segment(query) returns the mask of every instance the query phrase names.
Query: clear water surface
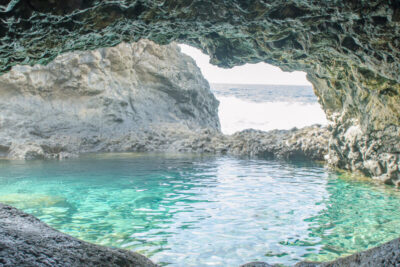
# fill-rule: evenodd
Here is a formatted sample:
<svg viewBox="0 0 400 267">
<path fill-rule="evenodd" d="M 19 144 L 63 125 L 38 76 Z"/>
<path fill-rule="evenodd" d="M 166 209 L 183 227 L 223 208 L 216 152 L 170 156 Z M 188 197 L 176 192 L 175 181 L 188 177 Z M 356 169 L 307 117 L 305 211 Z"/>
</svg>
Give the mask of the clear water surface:
<svg viewBox="0 0 400 267">
<path fill-rule="evenodd" d="M 8 203 L 38 217 L 53 227 L 78 238 L 98 244 L 134 250 L 144 254 L 160 264 L 171 266 L 235 266 L 252 261 L 264 261 L 289 265 L 301 260 L 329 260 L 374 246 L 400 236 L 400 193 L 391 187 L 376 185 L 367 181 L 349 179 L 342 175 L 330 172 L 316 163 L 295 163 L 226 157 L 191 155 L 134 154 L 107 154 L 89 155 L 76 159 L 61 161 L 40 161 L 24 162 L 0 160 L 0 202 Z"/>
</svg>

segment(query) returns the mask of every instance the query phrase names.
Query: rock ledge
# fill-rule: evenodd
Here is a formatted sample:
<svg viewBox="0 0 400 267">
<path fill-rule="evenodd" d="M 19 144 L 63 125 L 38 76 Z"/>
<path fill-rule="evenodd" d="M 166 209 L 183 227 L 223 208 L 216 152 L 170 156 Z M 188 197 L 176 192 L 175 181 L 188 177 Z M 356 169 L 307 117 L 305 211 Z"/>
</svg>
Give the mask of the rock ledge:
<svg viewBox="0 0 400 267">
<path fill-rule="evenodd" d="M 136 253 L 120 249 L 109 248 L 88 243 L 77 239 L 62 233 L 50 227 L 36 218 L 12 207 L 0 203 L 0 266 L 58 266 L 62 267 L 67 266 L 127 266 L 154 267 L 158 266 L 145 257 Z"/>
</svg>

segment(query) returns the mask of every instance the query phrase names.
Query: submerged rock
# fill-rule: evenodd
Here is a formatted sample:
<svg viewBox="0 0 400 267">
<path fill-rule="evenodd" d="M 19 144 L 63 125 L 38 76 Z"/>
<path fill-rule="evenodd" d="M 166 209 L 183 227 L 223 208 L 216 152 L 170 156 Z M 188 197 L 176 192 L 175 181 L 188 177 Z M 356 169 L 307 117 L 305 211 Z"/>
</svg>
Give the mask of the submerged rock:
<svg viewBox="0 0 400 267">
<path fill-rule="evenodd" d="M 57 231 L 47 225 L 34 217 L 9 206 L 4 205 L 0 203 L 0 266 L 71 266 L 126 266 L 149 267 L 158 266 L 145 257 L 139 254 L 125 250 L 105 247 L 92 244 L 82 241 Z"/>
<path fill-rule="evenodd" d="M 47 195 L 43 194 L 21 193 L 13 193 L 9 194 L 0 196 L 0 203 L 4 202 L 10 205 L 17 206 L 22 209 L 37 207 L 39 206 L 43 207 L 47 207 L 56 206 L 60 204 L 66 204 L 67 200 L 63 197 Z"/>
</svg>

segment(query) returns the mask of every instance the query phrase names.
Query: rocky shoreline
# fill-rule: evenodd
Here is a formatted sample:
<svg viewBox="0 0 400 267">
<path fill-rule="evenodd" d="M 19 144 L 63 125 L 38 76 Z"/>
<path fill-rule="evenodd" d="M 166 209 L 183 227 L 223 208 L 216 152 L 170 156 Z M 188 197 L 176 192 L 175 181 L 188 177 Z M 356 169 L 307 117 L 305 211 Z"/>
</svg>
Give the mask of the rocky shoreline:
<svg viewBox="0 0 400 267">
<path fill-rule="evenodd" d="M 296 1 L 266 1 L 261 0 L 247 1 L 183 1 L 173 0 L 157 2 L 148 0 L 134 1 L 58 1 L 17 0 L 0 2 L 3 18 L 1 22 L 0 73 L 8 73 L 12 67 L 21 64 L 50 64 L 58 56 L 67 52 L 97 49 L 101 47 L 111 47 L 124 42 L 136 42 L 144 38 L 149 39 L 159 44 L 184 43 L 197 47 L 211 56 L 211 63 L 224 67 L 231 67 L 248 63 L 264 62 L 277 66 L 286 71 L 306 71 L 308 79 L 313 85 L 320 103 L 332 125 L 329 153 L 329 163 L 334 166 L 376 177 L 388 184 L 400 184 L 400 47 L 398 38 L 400 30 L 400 6 L 398 1 L 349 1 L 337 0 L 315 1 L 308 0 Z M 151 74 L 146 80 L 161 85 L 158 81 L 169 82 L 165 70 L 146 60 L 150 67 L 145 70 Z M 196 105 L 203 101 L 195 101 L 189 104 L 177 103 L 184 114 L 196 114 Z M 61 80 L 74 81 L 75 72 L 67 68 L 67 76 L 60 75 Z M 102 87 L 100 82 L 98 87 L 85 93 L 90 103 L 90 94 L 97 94 Z M 113 112 L 108 118 L 120 123 L 124 118 Z M 201 99 L 192 94 L 194 90 L 188 90 L 185 95 L 186 99 Z M 120 73 L 119 78 L 124 78 L 124 67 L 115 69 L 115 74 Z M 77 74 L 93 69 L 88 66 L 82 69 L 77 67 Z M 112 58 L 120 58 L 119 53 L 114 53 L 106 63 L 113 63 Z M 8 93 L 18 92 L 17 86 L 10 86 Z M 120 103 L 129 106 L 129 94 Z M 160 86 L 164 93 L 175 86 Z M 48 88 L 45 81 L 40 87 L 44 93 Z M 44 80 L 32 75 L 32 83 Z M 18 85 L 21 77 L 15 77 L 14 84 Z M 70 83 L 67 88 L 77 88 L 76 84 Z M 71 99 L 70 104 L 85 102 Z M 167 54 L 162 55 L 167 59 L 175 59 Z M 114 107 L 119 102 L 109 101 Z M 178 75 L 170 81 L 177 81 Z M 101 53 L 95 58 L 102 59 Z M 96 79 L 88 79 L 96 84 Z M 75 63 L 84 63 L 76 59 Z M 142 61 L 133 61 L 140 65 Z M 172 97 L 177 91 L 172 90 Z M 146 91 L 151 96 L 153 91 Z M 160 103 L 165 98 L 159 97 Z M 126 57 L 128 63 L 131 57 Z"/>
<path fill-rule="evenodd" d="M 153 129 L 147 129 L 140 132 L 133 132 L 105 140 L 90 140 L 88 145 L 79 147 L 67 144 L 56 146 L 49 144 L 32 142 L 11 146 L 8 152 L 8 158 L 29 160 L 38 159 L 61 159 L 80 156 L 78 154 L 102 152 L 171 152 L 208 153 L 220 155 L 229 155 L 259 157 L 270 159 L 282 159 L 291 160 L 295 159 L 324 161 L 328 150 L 329 131 L 324 127 L 317 125 L 310 126 L 299 129 L 295 128 L 288 130 L 273 130 L 267 132 L 249 129 L 230 135 L 225 135 L 216 131 L 206 130 L 195 131 L 175 125 L 168 125 L 168 127 Z"/>
<path fill-rule="evenodd" d="M 307 127 L 303 129 L 277 130 L 267 132 L 247 130 L 231 135 L 223 135 L 220 131 L 220 125 L 218 115 L 218 102 L 193 59 L 181 53 L 179 47 L 175 44 L 161 46 L 147 40 L 143 40 L 130 44 L 123 43 L 114 47 L 95 50 L 63 54 L 46 66 L 17 66 L 0 78 L 0 156 L 12 159 L 61 159 L 78 156 L 83 153 L 148 151 L 167 152 L 186 152 L 257 156 L 269 158 L 289 159 L 300 158 L 322 161 L 327 153 L 329 134 L 328 129 L 317 126 Z"/>
<path fill-rule="evenodd" d="M 16 66 L 0 77 L 0 156 L 12 159 L 62 159 L 77 156 L 82 153 L 147 151 L 168 152 L 186 152 L 243 155 L 285 159 L 300 158 L 325 161 L 331 166 L 359 172 L 387 183 L 399 186 L 399 130 L 393 125 L 383 131 L 373 131 L 368 133 L 355 121 L 349 120 L 338 123 L 339 117 L 333 119 L 331 112 L 326 113 L 333 123 L 326 129 L 316 127 L 297 130 L 264 132 L 248 130 L 229 136 L 221 134 L 218 116 L 218 102 L 193 59 L 181 53 L 177 45 L 160 46 L 146 39 L 132 44 L 123 43 L 114 47 L 63 54 L 47 65 Z M 321 102 L 326 85 L 316 82 L 315 91 Z"/>
</svg>

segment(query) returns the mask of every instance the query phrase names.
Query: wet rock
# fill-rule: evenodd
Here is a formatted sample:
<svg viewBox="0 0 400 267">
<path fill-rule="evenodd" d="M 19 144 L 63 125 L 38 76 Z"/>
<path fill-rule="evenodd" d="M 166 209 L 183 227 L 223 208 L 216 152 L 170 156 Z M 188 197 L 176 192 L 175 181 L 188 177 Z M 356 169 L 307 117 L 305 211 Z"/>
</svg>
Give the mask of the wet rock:
<svg viewBox="0 0 400 267">
<path fill-rule="evenodd" d="M 90 266 L 126 266 L 149 267 L 158 266 L 143 256 L 136 253 L 120 249 L 109 248 L 87 243 L 57 231 L 47 225 L 34 217 L 12 207 L 0 204 L 0 266 Z"/>
</svg>

